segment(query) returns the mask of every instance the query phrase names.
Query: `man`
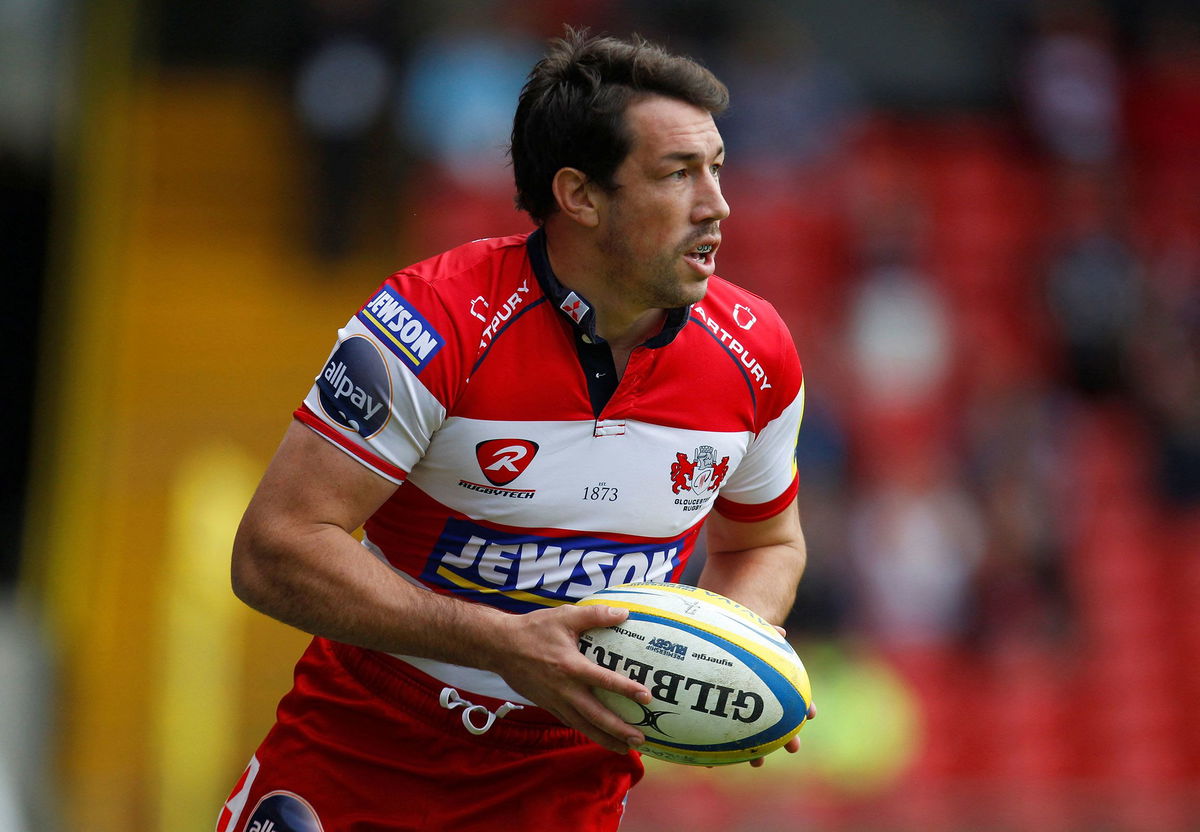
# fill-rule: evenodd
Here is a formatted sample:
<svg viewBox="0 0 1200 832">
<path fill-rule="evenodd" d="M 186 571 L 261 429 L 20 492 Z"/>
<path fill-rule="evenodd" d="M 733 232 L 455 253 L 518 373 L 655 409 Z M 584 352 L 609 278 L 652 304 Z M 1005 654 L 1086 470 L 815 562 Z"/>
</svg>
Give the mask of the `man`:
<svg viewBox="0 0 1200 832">
<path fill-rule="evenodd" d="M 725 153 L 712 116 L 726 106 L 727 90 L 706 69 L 647 44 L 571 33 L 534 68 L 518 104 L 511 145 L 519 203 L 540 225 L 531 235 L 476 241 L 392 275 L 348 323 L 271 463 L 238 531 L 233 560 L 234 591 L 249 605 L 317 636 L 297 666 L 295 687 L 281 702 L 277 721 L 223 810 L 218 830 L 616 829 L 627 792 L 643 773 L 635 748 L 645 737 L 600 704 L 591 689 L 601 687 L 647 703 L 647 687 L 589 662 L 577 649 L 580 632 L 621 622 L 623 611 L 571 604 L 605 586 L 636 580 L 677 580 L 704 523 L 709 553 L 700 582 L 780 622 L 790 608 L 806 556 L 795 503 L 794 445 L 804 399 L 800 366 L 786 329 L 768 303 L 713 276 L 726 206 L 718 180 Z M 350 534 L 364 525 L 362 545 Z"/>
</svg>

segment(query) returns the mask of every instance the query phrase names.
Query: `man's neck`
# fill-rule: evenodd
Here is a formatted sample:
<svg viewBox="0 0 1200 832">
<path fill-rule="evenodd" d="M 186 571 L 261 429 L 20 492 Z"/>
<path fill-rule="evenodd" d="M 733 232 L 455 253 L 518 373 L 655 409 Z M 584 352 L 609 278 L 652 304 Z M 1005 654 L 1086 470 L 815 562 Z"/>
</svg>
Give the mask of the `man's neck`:
<svg viewBox="0 0 1200 832">
<path fill-rule="evenodd" d="M 595 254 L 582 249 L 589 243 L 566 235 L 555 235 L 553 241 L 547 233 L 547 254 L 552 270 L 562 285 L 583 295 L 594 310 L 596 333 L 610 344 L 615 356 L 619 350 L 627 356 L 636 347 L 660 331 L 666 314 L 664 309 L 642 307 L 630 304 L 628 298 L 622 297 L 607 280 L 602 269 L 582 265 L 596 262 Z"/>
</svg>

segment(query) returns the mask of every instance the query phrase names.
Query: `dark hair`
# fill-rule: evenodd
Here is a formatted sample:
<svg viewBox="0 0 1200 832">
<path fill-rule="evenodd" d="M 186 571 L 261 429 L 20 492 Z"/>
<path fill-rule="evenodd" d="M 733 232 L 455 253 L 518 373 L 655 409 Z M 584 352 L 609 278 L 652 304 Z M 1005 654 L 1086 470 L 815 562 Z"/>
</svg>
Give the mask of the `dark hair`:
<svg viewBox="0 0 1200 832">
<path fill-rule="evenodd" d="M 557 171 L 565 167 L 577 168 L 604 188 L 614 188 L 613 174 L 631 149 L 632 140 L 625 123 L 625 111 L 630 104 L 647 95 L 656 94 L 678 99 L 718 115 L 726 108 L 729 97 L 727 88 L 707 69 L 687 57 L 675 55 L 636 35 L 630 41 L 611 37 L 589 37 L 586 29 L 576 31 L 568 27 L 564 38 L 553 40 L 546 55 L 534 66 L 521 93 L 515 115 L 510 150 L 516 185 L 516 205 L 540 224 L 558 208 L 550 185 Z"/>
</svg>

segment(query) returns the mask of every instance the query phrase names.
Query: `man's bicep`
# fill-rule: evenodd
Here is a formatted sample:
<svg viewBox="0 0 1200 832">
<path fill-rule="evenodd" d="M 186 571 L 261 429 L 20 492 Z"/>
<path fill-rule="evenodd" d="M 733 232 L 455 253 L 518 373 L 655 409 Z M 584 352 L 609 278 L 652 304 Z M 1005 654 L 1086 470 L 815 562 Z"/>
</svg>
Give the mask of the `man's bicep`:
<svg viewBox="0 0 1200 832">
<path fill-rule="evenodd" d="M 349 532 L 355 530 L 388 499 L 397 487 L 395 483 L 377 474 L 301 423 L 293 420 L 269 466 L 247 511 L 247 521 L 284 522 L 298 525 L 335 525 Z"/>
<path fill-rule="evenodd" d="M 381 636 L 380 628 L 400 602 L 394 574 L 350 534 L 394 492 L 395 484 L 375 474 L 300 423 L 291 424 L 245 513 L 234 540 L 231 563 L 231 583 L 234 594 L 250 607 L 306 632 L 362 645 L 392 644 L 391 636 Z"/>
<path fill-rule="evenodd" d="M 730 519 L 714 512 L 708 516 L 708 555 L 700 575 L 700 585 L 740 602 L 775 624 L 783 623 L 796 597 L 796 586 L 804 572 L 805 550 L 795 500 L 786 509 L 765 519 L 746 523 Z"/>
<path fill-rule="evenodd" d="M 706 521 L 707 549 L 711 555 L 777 545 L 804 547 L 798 511 L 797 499 L 793 498 L 789 505 L 781 511 L 765 519 L 749 522 L 738 521 L 725 516 L 718 510 L 711 513 Z"/>
</svg>

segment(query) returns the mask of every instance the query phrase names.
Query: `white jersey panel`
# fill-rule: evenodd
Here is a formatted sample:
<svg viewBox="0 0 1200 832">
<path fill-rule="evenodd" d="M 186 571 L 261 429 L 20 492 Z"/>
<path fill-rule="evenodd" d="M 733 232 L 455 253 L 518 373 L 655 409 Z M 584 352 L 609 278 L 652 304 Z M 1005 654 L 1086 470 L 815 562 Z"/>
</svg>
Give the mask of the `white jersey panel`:
<svg viewBox="0 0 1200 832">
<path fill-rule="evenodd" d="M 709 511 L 725 480 L 740 465 L 753 436 L 748 432 L 723 432 L 681 429 L 634 421 L 622 423 L 618 429 L 598 427 L 595 421 L 493 421 L 450 416 L 434 436 L 427 455 L 411 470 L 409 480 L 438 502 L 468 517 L 520 528 L 552 528 L 665 539 L 684 533 Z"/>
<path fill-rule="evenodd" d="M 779 416 L 769 422 L 754 439 L 736 471 L 731 474 L 721 496 L 736 503 L 753 504 L 768 502 L 786 490 L 796 476 L 796 442 L 804 410 L 805 390 L 802 382 L 796 397 Z M 790 465 L 781 465 L 780 460 L 790 460 Z"/>
</svg>

